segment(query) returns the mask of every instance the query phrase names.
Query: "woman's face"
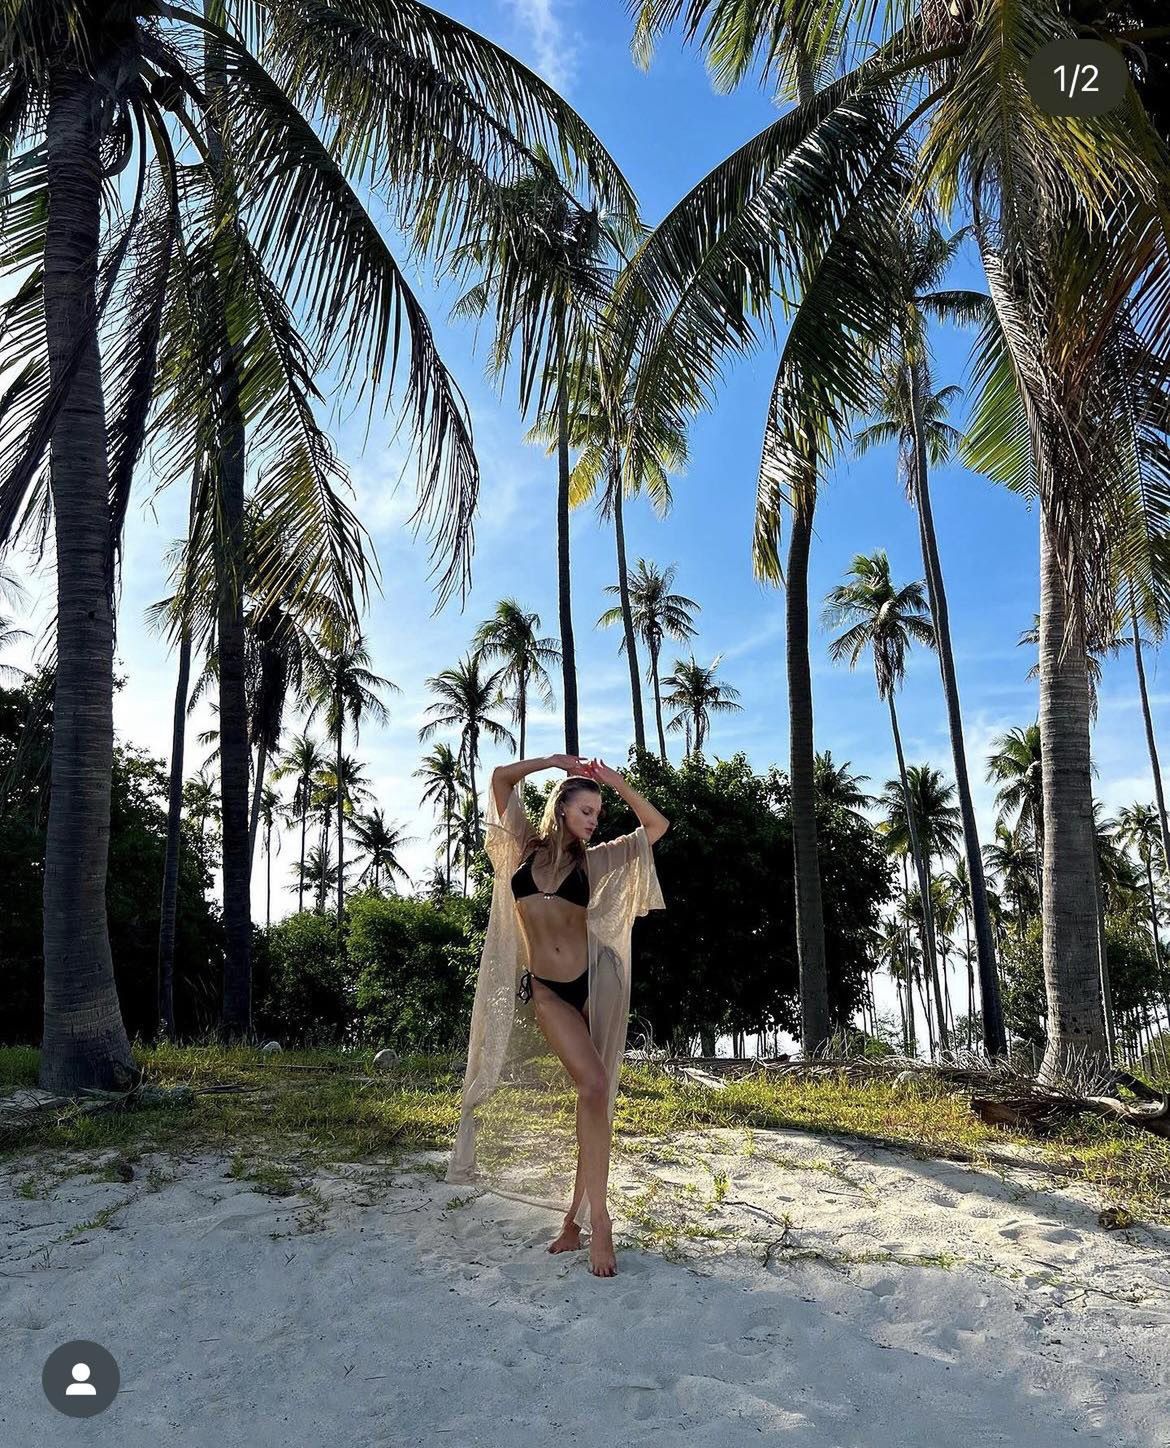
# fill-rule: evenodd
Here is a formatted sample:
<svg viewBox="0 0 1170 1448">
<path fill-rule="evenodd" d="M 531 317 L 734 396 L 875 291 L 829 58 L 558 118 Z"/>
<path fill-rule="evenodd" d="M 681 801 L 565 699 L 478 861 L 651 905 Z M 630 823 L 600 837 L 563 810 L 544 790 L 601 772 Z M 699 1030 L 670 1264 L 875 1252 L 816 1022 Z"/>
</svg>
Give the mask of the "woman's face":
<svg viewBox="0 0 1170 1448">
<path fill-rule="evenodd" d="M 602 801 L 600 794 L 591 790 L 578 790 L 561 805 L 566 827 L 571 837 L 587 842 L 596 829 L 600 819 Z"/>
</svg>

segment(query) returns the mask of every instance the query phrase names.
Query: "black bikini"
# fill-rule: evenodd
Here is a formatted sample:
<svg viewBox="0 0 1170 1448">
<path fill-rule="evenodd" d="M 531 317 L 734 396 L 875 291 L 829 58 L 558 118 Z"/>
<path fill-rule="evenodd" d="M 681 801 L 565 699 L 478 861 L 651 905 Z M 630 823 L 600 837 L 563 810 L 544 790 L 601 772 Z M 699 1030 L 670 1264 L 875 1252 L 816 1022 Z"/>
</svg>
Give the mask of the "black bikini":
<svg viewBox="0 0 1170 1448">
<path fill-rule="evenodd" d="M 515 900 L 541 893 L 547 900 L 555 895 L 572 903 L 584 907 L 588 907 L 590 896 L 588 877 L 583 865 L 578 864 L 554 892 L 542 892 L 535 883 L 532 873 L 534 851 L 527 856 L 511 878 L 511 888 Z M 588 966 L 577 978 L 567 981 L 552 980 L 537 976 L 535 978 L 578 1009 L 583 1009 L 588 997 Z M 532 996 L 532 972 L 524 971 L 517 996 L 523 1003 Z"/>
</svg>

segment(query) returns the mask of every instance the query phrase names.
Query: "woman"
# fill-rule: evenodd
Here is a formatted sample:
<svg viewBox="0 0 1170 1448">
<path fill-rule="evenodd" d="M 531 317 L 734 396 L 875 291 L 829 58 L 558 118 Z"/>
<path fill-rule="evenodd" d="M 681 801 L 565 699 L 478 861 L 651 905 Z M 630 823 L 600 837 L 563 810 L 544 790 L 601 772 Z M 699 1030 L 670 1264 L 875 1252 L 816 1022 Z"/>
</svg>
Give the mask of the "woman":
<svg viewBox="0 0 1170 1448">
<path fill-rule="evenodd" d="M 590 1225 L 590 1271 L 606 1278 L 617 1272 L 606 1196 L 613 1112 L 628 1019 L 632 919 L 663 904 L 651 850 L 670 822 L 617 772 L 599 761 L 554 754 L 495 769 L 488 801 L 486 847 L 495 869 L 492 907 L 473 1007 L 460 1127 L 447 1176 L 449 1183 L 474 1180 L 474 1108 L 494 1090 L 506 1059 L 516 1007 L 531 1004 L 537 1028 L 564 1065 L 577 1090 L 576 1119 L 577 1168 L 572 1198 L 561 1233 L 548 1248 L 552 1253 L 579 1248 L 581 1226 Z M 611 787 L 629 804 L 640 822 L 635 830 L 605 844 L 589 845 L 602 815 L 601 784 Z M 530 825 L 519 796 L 519 780 L 544 768 L 563 768 L 568 776 L 552 791 L 537 830 Z"/>
</svg>

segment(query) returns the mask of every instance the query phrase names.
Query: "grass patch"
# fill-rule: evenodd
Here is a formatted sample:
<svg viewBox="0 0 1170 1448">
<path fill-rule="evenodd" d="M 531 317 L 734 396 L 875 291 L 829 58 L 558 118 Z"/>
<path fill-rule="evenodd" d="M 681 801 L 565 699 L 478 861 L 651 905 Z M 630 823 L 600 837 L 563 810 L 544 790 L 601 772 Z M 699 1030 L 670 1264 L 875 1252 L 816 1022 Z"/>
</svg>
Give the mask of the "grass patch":
<svg viewBox="0 0 1170 1448">
<path fill-rule="evenodd" d="M 73 1152 L 92 1159 L 114 1150 L 132 1164 L 146 1152 L 180 1154 L 216 1148 L 232 1159 L 232 1171 L 276 1197 L 304 1191 L 298 1184 L 314 1164 L 370 1161 L 394 1166 L 406 1152 L 449 1150 L 458 1121 L 462 1075 L 455 1056 L 405 1055 L 390 1072 L 372 1072 L 373 1051 L 292 1050 L 266 1057 L 258 1047 L 135 1045 L 133 1054 L 152 1082 L 165 1086 L 189 1085 L 196 1093 L 188 1107 L 87 1114 L 72 1106 L 44 1115 L 0 1149 L 0 1161 L 42 1152 L 54 1158 Z M 988 1168 L 991 1155 L 1009 1145 L 1098 1190 L 1103 1205 L 1124 1207 L 1140 1221 L 1170 1223 L 1170 1142 L 1091 1115 L 1076 1118 L 1058 1135 L 1039 1140 L 987 1126 L 969 1110 L 966 1094 L 932 1078 L 850 1080 L 843 1076 L 757 1075 L 729 1081 L 722 1091 L 672 1078 L 650 1064 L 626 1063 L 617 1104 L 614 1152 L 653 1166 L 702 1167 L 704 1161 L 678 1145 L 681 1132 L 733 1128 L 744 1134 L 738 1155 L 764 1157 L 795 1169 L 828 1172 L 857 1188 L 838 1164 L 775 1155 L 753 1135 L 757 1129 L 782 1129 L 890 1143 L 919 1158 L 944 1157 Z M 659 1198 L 635 1199 L 630 1218 L 664 1250 L 686 1235 L 719 1234 L 717 1230 L 664 1219 Z M 30 1047 L 0 1048 L 0 1094 L 35 1085 L 39 1051 Z M 728 1191 L 727 1175 L 710 1168 L 709 1209 L 719 1205 Z M 559 1126 L 572 1131 L 573 1098 L 566 1079 L 564 1098 L 555 1104 Z M 25 1176 L 14 1189 L 28 1198 L 46 1193 L 39 1176 Z M 226 1084 L 239 1090 L 201 1092 L 201 1088 Z M 440 1164 L 427 1163 L 438 1180 L 445 1172 Z M 95 1159 L 73 1170 L 100 1170 Z"/>
</svg>

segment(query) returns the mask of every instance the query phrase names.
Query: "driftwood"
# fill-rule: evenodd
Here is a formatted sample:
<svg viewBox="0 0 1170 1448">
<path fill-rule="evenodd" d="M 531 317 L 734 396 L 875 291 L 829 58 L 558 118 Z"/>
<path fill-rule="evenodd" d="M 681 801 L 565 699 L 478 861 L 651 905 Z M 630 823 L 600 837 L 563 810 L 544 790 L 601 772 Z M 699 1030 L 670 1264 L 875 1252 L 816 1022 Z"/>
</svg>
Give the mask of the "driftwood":
<svg viewBox="0 0 1170 1448">
<path fill-rule="evenodd" d="M 1170 1139 L 1170 1093 L 1162 1092 L 1124 1071 L 1118 1070 L 1114 1072 L 1114 1086 L 1127 1088 L 1139 1100 L 1127 1101 L 1115 1095 L 1098 1094 L 1081 1095 L 1050 1090 L 1034 1084 L 1026 1094 L 998 1098 L 977 1096 L 971 1098 L 971 1107 L 983 1120 L 991 1124 L 1045 1134 L 1057 1129 L 1071 1116 L 1081 1112 L 1088 1112 L 1110 1119 L 1115 1119 Z"/>
</svg>

